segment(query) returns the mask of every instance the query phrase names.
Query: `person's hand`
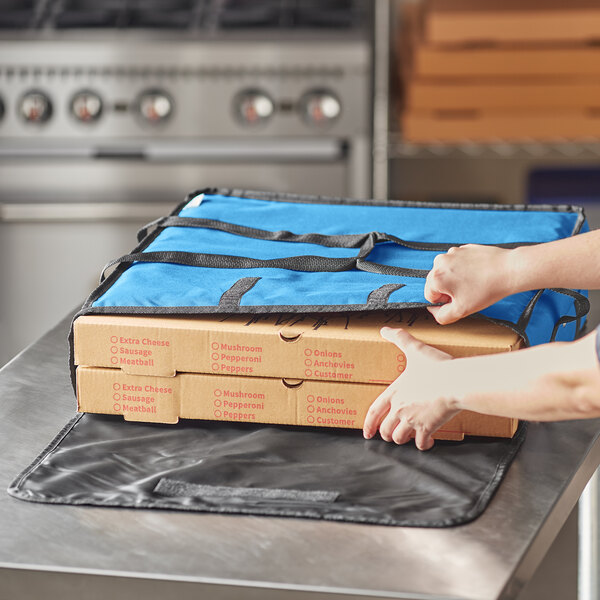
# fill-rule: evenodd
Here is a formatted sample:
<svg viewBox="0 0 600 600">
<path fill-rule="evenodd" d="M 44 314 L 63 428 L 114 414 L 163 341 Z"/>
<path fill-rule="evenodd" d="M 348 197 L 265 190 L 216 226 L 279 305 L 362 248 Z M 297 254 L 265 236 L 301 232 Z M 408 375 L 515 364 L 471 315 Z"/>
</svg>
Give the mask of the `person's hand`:
<svg viewBox="0 0 600 600">
<path fill-rule="evenodd" d="M 456 407 L 454 399 L 447 395 L 449 391 L 448 380 L 439 373 L 452 356 L 422 343 L 403 330 L 384 327 L 380 332 L 383 337 L 397 346 L 406 356 L 406 370 L 373 402 L 364 421 L 363 434 L 366 439 L 372 438 L 378 430 L 385 441 L 392 441 L 398 444 L 404 444 L 414 435 L 417 448 L 428 451 L 433 445 L 432 434 L 460 411 Z"/>
<path fill-rule="evenodd" d="M 428 311 L 433 315 L 437 322 L 443 325 L 452 323 L 470 314 L 482 310 L 513 292 L 513 273 L 511 267 L 512 251 L 496 247 L 470 244 L 458 247 L 452 247 L 447 253 L 436 256 L 432 269 L 427 276 L 424 293 L 426 300 L 432 303 L 443 303 L 442 306 L 427 306 Z"/>
</svg>

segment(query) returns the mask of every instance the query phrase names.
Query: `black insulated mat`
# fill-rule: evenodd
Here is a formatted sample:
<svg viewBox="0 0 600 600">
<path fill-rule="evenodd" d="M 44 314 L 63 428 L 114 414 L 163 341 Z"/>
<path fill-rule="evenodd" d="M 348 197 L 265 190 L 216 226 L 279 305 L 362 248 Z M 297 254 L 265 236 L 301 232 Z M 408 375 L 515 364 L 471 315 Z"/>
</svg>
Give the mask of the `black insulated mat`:
<svg viewBox="0 0 600 600">
<path fill-rule="evenodd" d="M 378 439 L 365 441 L 359 431 L 317 429 L 195 421 L 181 421 L 177 426 L 126 422 L 121 417 L 85 414 L 72 419 L 38 458 L 11 485 L 8 493 L 17 498 L 35 502 L 164 509 L 297 517 L 400 526 L 443 527 L 465 523 L 478 517 L 488 504 L 526 435 L 523 423 L 513 439 L 470 438 L 462 442 L 438 442 L 430 452 L 420 452 L 411 444 L 399 446 Z"/>
</svg>

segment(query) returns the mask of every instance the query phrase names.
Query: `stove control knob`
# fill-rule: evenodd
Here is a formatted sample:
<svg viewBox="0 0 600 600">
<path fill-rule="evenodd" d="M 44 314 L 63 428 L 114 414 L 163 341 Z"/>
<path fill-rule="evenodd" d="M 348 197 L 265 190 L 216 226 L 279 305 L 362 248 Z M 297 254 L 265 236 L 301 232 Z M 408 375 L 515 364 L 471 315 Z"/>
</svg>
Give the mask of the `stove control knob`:
<svg viewBox="0 0 600 600">
<path fill-rule="evenodd" d="M 21 98 L 19 107 L 20 113 L 25 120 L 25 121 L 33 123 L 42 123 L 47 121 L 50 117 L 52 113 L 52 105 L 48 96 L 41 92 L 37 91 L 29 91 Z"/>
<path fill-rule="evenodd" d="M 147 90 L 140 95 L 138 102 L 138 108 L 141 115 L 145 121 L 155 124 L 161 123 L 167 120 L 173 112 L 173 101 L 167 93 L 161 90 Z"/>
<path fill-rule="evenodd" d="M 248 89 L 240 92 L 234 99 L 234 111 L 241 122 L 246 125 L 256 125 L 267 122 L 273 115 L 275 111 L 275 106 L 273 100 L 265 92 L 255 89 Z"/>
<path fill-rule="evenodd" d="M 83 90 L 77 93 L 76 93 L 71 102 L 71 110 L 74 117 L 79 121 L 87 123 L 95 121 L 100 117 L 102 110 L 102 101 L 99 95 L 94 92 Z"/>
<path fill-rule="evenodd" d="M 302 118 L 311 125 L 320 126 L 325 126 L 331 124 L 340 116 L 342 108 L 341 103 L 335 94 L 327 90 L 318 89 L 320 90 L 312 90 L 308 92 L 301 98 L 299 106 Z"/>
</svg>

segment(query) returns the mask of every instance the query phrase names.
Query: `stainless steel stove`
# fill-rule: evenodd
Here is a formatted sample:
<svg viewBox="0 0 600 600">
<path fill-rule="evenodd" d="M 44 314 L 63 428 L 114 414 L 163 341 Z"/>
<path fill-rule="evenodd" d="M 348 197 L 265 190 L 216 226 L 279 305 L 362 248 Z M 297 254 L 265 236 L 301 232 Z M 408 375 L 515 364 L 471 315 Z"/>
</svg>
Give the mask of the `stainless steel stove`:
<svg viewBox="0 0 600 600">
<path fill-rule="evenodd" d="M 115 0 L 29 0 L 4 0 L 0 5 L 0 29 L 24 29 L 126 28 L 197 30 L 223 30 L 236 28 L 303 29 L 350 29 L 359 27 L 366 13 L 364 3 L 347 0 Z"/>
<path fill-rule="evenodd" d="M 79 301 L 92 284 L 90 277 L 82 281 L 67 272 L 94 274 L 103 261 L 129 248 L 133 238 L 123 233 L 163 212 L 191 189 L 207 185 L 364 197 L 371 195 L 372 31 L 374 0 L 0 0 L 0 278 L 13 280 L 0 291 L 0 325 L 14 332 L 0 336 L 11 349 L 1 360 L 52 320 L 33 317 L 17 325 L 13 315 L 23 307 L 23 298 L 39 296 L 39 272 L 48 273 L 49 264 L 71 264 L 63 276 L 55 272 L 53 319 Z M 31 246 L 36 226 L 53 233 L 55 253 Z M 87 242 L 74 249 L 83 230 Z"/>
</svg>

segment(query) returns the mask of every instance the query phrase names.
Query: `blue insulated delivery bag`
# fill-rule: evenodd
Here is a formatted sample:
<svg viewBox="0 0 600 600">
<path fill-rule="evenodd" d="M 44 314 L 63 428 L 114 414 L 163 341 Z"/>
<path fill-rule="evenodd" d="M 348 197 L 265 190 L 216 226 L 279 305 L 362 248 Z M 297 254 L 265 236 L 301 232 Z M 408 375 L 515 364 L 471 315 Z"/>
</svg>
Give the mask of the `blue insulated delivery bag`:
<svg viewBox="0 0 600 600">
<path fill-rule="evenodd" d="M 474 205 L 439 205 L 398 202 L 359 201 L 231 190 L 208 189 L 192 194 L 184 204 L 140 232 L 139 244 L 130 254 L 118 259 L 79 313 L 160 314 L 364 311 L 426 306 L 423 283 L 436 255 L 455 245 L 472 242 L 510 247 L 565 238 L 587 229 L 582 210 L 570 207 Z M 466 523 L 484 512 L 524 439 L 527 424 L 522 423 L 513 439 L 470 437 L 459 443 L 438 441 L 430 452 L 419 452 L 412 443 L 400 447 L 377 438 L 366 440 L 355 430 L 185 420 L 177 425 L 127 422 L 114 415 L 78 414 L 9 488 L 10 495 L 27 501 L 299 517 L 373 524 L 428 527 L 444 527 Z M 484 316 L 518 332 L 528 344 L 573 339 L 582 328 L 589 302 L 580 292 L 558 289 L 515 294 L 482 311 Z M 200 396 L 193 401 L 210 402 Z"/>
<path fill-rule="evenodd" d="M 208 189 L 194 193 L 170 215 L 141 230 L 139 244 L 132 253 L 117 259 L 107 266 L 113 269 L 87 301 L 80 314 L 101 313 L 153 314 L 365 311 L 422 307 L 428 304 L 424 297 L 424 281 L 436 255 L 456 245 L 472 243 L 512 247 L 566 238 L 588 229 L 582 210 L 574 207 L 541 206 L 432 204 L 391 201 L 363 201 L 236 190 Z M 573 340 L 582 328 L 589 303 L 582 293 L 563 288 L 517 293 L 480 312 L 482 316 L 516 330 L 530 346 L 555 340 Z"/>
</svg>

